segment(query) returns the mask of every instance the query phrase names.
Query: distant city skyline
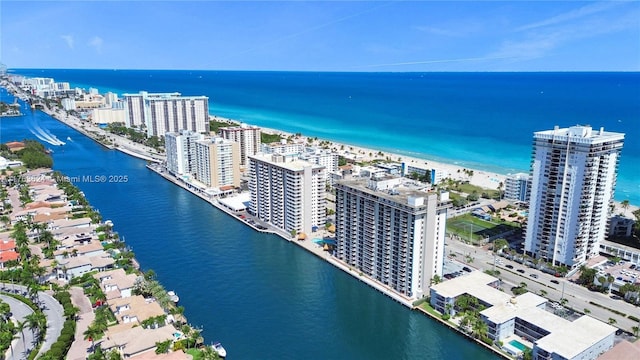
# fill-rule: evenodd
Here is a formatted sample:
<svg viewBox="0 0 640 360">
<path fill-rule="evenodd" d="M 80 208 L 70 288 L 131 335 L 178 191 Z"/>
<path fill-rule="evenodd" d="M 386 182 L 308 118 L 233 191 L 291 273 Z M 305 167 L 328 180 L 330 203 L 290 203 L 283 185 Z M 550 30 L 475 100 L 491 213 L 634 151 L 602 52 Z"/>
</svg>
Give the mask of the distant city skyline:
<svg viewBox="0 0 640 360">
<path fill-rule="evenodd" d="M 0 61 L 10 68 L 180 69 L 225 70 L 364 71 L 640 71 L 640 2 L 624 1 L 599 2 L 557 1 L 520 2 L 492 1 L 473 2 L 469 1 L 242 1 L 238 2 L 218 1 L 9 1 L 0 2 Z"/>
</svg>

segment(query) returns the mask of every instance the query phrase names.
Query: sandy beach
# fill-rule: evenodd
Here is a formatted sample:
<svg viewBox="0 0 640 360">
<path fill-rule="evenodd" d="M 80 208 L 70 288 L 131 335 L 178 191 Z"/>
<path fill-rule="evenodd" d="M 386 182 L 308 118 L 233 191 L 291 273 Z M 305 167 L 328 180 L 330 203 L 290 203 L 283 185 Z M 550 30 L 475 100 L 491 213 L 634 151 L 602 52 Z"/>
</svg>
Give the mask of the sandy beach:
<svg viewBox="0 0 640 360">
<path fill-rule="evenodd" d="M 398 163 L 404 162 L 422 167 L 426 166 L 437 169 L 449 174 L 448 177 L 455 181 L 468 181 L 472 184 L 487 189 L 497 190 L 501 183 L 504 185 L 506 175 L 469 168 L 466 168 L 452 164 L 423 159 L 399 154 L 381 151 L 381 149 L 363 147 L 319 138 L 309 141 L 308 137 L 303 134 L 296 136 L 295 134 L 286 132 L 280 130 L 261 127 L 262 132 L 273 134 L 278 134 L 285 138 L 291 137 L 298 143 L 315 145 L 319 146 L 323 142 L 329 142 L 329 147 L 342 156 L 357 156 L 361 161 L 366 162 L 378 159 L 384 159 L 388 158 L 392 161 Z M 241 122 L 231 119 L 215 116 L 212 118 L 217 121 L 225 121 L 237 124 L 241 124 Z M 473 170 L 471 177 L 463 170 Z"/>
<path fill-rule="evenodd" d="M 289 138 L 298 143 L 321 146 L 321 143 L 343 156 L 352 157 L 356 156 L 360 161 L 365 162 L 377 159 L 383 160 L 388 159 L 393 162 L 400 163 L 414 164 L 420 167 L 426 167 L 433 168 L 441 171 L 454 181 L 467 181 L 471 184 L 487 189 L 496 190 L 500 187 L 504 188 L 504 183 L 507 175 L 471 168 L 467 168 L 453 164 L 435 161 L 388 152 L 378 149 L 359 146 L 314 137 L 311 141 L 303 134 L 298 135 L 276 129 L 266 128 L 251 124 L 246 125 L 260 127 L 263 132 L 271 134 L 278 134 L 285 138 Z M 117 148 L 130 155 L 146 160 L 161 161 L 166 158 L 164 154 L 159 154 L 156 150 L 117 135 L 109 133 L 89 121 L 84 121 L 61 110 L 56 112 L 50 109 L 44 109 L 45 112 L 60 121 L 95 139 L 97 134 L 106 137 L 113 145 L 106 145 L 111 148 Z M 621 203 L 616 202 L 615 214 L 621 214 L 633 218 L 633 211 L 638 210 L 639 206 L 633 205 L 624 208 Z M 246 124 L 240 121 L 215 115 L 210 115 L 210 120 L 235 124 Z M 17 88 L 5 83 L 15 92 L 20 92 Z"/>
</svg>

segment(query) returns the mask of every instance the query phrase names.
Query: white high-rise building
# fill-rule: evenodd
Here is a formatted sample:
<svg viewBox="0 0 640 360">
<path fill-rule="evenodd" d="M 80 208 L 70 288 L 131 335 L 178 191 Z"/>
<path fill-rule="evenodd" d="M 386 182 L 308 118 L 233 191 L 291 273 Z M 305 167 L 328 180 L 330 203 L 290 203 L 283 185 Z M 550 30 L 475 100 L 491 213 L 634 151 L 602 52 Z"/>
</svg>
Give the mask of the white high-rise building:
<svg viewBox="0 0 640 360">
<path fill-rule="evenodd" d="M 624 139 L 624 134 L 615 132 L 595 131 L 589 126 L 576 126 L 561 129 L 556 126 L 553 130 L 534 132 L 534 152 L 531 171 L 532 175 L 527 229 L 525 240 L 525 252 L 534 257 L 544 259 L 555 265 L 565 265 L 571 268 L 578 266 L 589 258 L 598 255 L 600 242 L 605 238 L 609 209 L 613 197 L 617 174 L 617 166 Z"/>
<path fill-rule="evenodd" d="M 195 175 L 196 171 L 196 141 L 204 139 L 204 135 L 187 130 L 182 130 L 179 132 L 170 132 L 165 134 L 165 150 L 167 158 L 167 168 L 169 172 L 175 175 Z"/>
<path fill-rule="evenodd" d="M 251 194 L 250 213 L 259 219 L 287 232 L 298 232 L 311 233 L 314 226 L 323 226 L 326 218 L 324 167 L 319 165 L 279 155 L 269 154 L 249 156 L 249 170 L 250 174 L 249 187 Z"/>
<path fill-rule="evenodd" d="M 209 132 L 208 97 L 204 96 L 193 96 L 185 97 L 178 93 L 149 93 L 142 91 L 137 94 L 123 94 L 127 119 L 125 123 L 127 127 L 145 127 L 148 136 L 163 136 L 168 132 L 177 132 L 181 130 L 188 130 L 200 133 Z"/>
<path fill-rule="evenodd" d="M 258 154 L 261 149 L 261 128 L 249 126 L 242 124 L 241 126 L 235 127 L 225 127 L 219 129 L 219 135 L 223 138 L 239 143 L 240 147 L 240 166 L 245 168 L 248 164 L 248 156 Z"/>
<path fill-rule="evenodd" d="M 397 292 L 409 298 L 419 298 L 428 293 L 431 280 L 435 275 L 442 276 L 444 257 L 444 249 L 447 209 L 451 207 L 450 202 L 439 202 L 437 194 L 418 190 L 403 185 L 404 180 L 398 177 L 387 176 L 382 178 L 347 181 L 343 180 L 336 183 L 336 224 L 337 258 L 366 275 L 390 287 Z"/>
<path fill-rule="evenodd" d="M 107 92 L 105 95 L 106 106 L 109 107 L 114 107 L 114 103 L 115 105 L 118 101 L 118 95 L 115 93 L 111 92 Z"/>
<path fill-rule="evenodd" d="M 299 154 L 303 152 L 305 148 L 305 144 L 301 143 L 288 143 L 284 139 L 279 142 L 275 142 L 266 144 L 262 144 L 261 152 L 267 154 Z"/>
<path fill-rule="evenodd" d="M 232 186 L 236 187 L 240 186 L 239 156 L 240 152 L 238 143 L 217 137 L 208 139 L 200 140 L 195 142 L 196 152 L 196 179 L 210 187 Z"/>
<path fill-rule="evenodd" d="M 504 194 L 504 198 L 509 200 L 525 202 L 528 202 L 529 198 L 528 193 L 528 189 L 530 181 L 530 175 L 525 173 L 517 173 L 507 176 L 505 179 L 504 185 L 505 189 Z"/>
</svg>

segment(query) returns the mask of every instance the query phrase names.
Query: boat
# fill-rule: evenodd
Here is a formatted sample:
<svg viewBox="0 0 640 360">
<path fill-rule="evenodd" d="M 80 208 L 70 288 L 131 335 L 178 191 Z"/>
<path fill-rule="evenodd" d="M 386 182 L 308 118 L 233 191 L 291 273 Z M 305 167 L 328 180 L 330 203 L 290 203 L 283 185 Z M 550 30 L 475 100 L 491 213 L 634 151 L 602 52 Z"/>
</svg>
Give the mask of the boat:
<svg viewBox="0 0 640 360">
<path fill-rule="evenodd" d="M 219 356 L 223 358 L 226 357 L 226 351 L 219 341 L 213 344 L 213 349 L 217 352 Z"/>
<path fill-rule="evenodd" d="M 179 302 L 179 296 L 173 291 L 168 291 L 167 294 L 170 298 L 172 302 L 177 303 Z"/>
</svg>

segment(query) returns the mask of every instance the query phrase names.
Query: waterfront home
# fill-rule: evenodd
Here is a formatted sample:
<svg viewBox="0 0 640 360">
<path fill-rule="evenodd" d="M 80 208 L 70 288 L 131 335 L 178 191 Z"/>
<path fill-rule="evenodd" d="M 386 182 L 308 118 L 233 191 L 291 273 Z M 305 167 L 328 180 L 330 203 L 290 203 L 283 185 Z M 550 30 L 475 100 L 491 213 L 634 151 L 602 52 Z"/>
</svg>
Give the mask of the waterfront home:
<svg viewBox="0 0 640 360">
<path fill-rule="evenodd" d="M 558 316 L 548 310 L 547 300 L 533 293 L 527 293 L 514 297 L 496 289 L 501 280 L 480 272 L 474 272 L 431 286 L 430 305 L 441 313 L 448 312 L 453 317 L 456 313 L 456 299 L 466 294 L 477 299 L 479 303 L 486 308 L 480 312 L 481 320 L 487 325 L 489 338 L 513 355 L 518 357 L 528 346 L 532 351 L 534 359 L 569 359 L 592 360 L 613 347 L 616 328 L 598 320 L 585 315 L 572 321 Z"/>
<path fill-rule="evenodd" d="M 132 296 L 133 290 L 137 276 L 134 274 L 128 274 L 122 269 L 116 269 L 108 271 L 102 272 L 92 275 L 98 281 L 101 288 L 106 295 L 107 301 L 118 298 L 126 298 Z"/>
<path fill-rule="evenodd" d="M 91 256 L 93 257 L 83 256 L 69 257 L 58 260 L 58 266 L 54 270 L 57 279 L 68 281 L 76 277 L 81 276 L 86 273 L 93 271 L 102 271 L 113 268 L 115 261 L 112 257 L 105 253 L 100 256 Z"/>
<path fill-rule="evenodd" d="M 116 317 L 119 323 L 124 324 L 138 325 L 145 320 L 151 318 L 165 315 L 165 313 L 161 306 L 155 300 L 150 298 L 148 299 L 140 295 L 134 295 L 124 298 L 117 298 L 108 301 L 108 306 Z"/>
<path fill-rule="evenodd" d="M 86 228 L 92 226 L 92 219 L 84 217 L 86 218 L 68 219 L 61 219 L 52 221 L 49 225 L 49 230 L 55 230 L 67 228 Z"/>
<path fill-rule="evenodd" d="M 35 202 L 45 202 L 50 204 L 48 205 L 64 205 L 67 201 L 67 197 L 63 190 L 58 188 L 54 186 L 49 186 L 41 184 L 40 185 L 31 187 L 32 199 Z"/>
<path fill-rule="evenodd" d="M 138 357 L 146 353 L 153 354 L 157 343 L 173 339 L 176 331 L 172 326 L 165 326 L 154 329 L 145 329 L 139 326 L 130 328 L 125 330 L 118 326 L 114 327 L 109 327 L 100 345 L 104 352 L 108 352 L 114 349 L 118 351 L 124 358 Z"/>
<path fill-rule="evenodd" d="M 64 229 L 53 230 L 54 236 L 60 243 L 57 249 L 71 249 L 70 251 L 76 246 L 89 244 L 90 242 L 98 240 L 97 235 L 93 232 L 87 232 L 87 229 L 83 228 L 64 228 Z"/>
</svg>

